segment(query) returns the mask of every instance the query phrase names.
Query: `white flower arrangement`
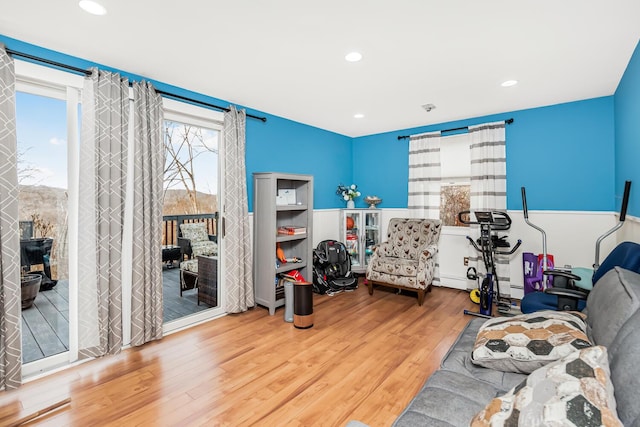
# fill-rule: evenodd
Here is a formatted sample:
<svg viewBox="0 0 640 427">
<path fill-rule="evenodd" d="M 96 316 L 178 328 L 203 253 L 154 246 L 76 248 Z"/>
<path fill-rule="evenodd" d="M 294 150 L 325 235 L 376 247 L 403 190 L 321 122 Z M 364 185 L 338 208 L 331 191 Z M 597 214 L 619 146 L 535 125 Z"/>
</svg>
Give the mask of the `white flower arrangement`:
<svg viewBox="0 0 640 427">
<path fill-rule="evenodd" d="M 352 184 L 349 186 L 345 186 L 341 184 L 337 186 L 336 194 L 342 197 L 346 201 L 353 200 L 356 198 L 361 196 L 361 193 L 357 189 L 357 184 Z"/>
</svg>

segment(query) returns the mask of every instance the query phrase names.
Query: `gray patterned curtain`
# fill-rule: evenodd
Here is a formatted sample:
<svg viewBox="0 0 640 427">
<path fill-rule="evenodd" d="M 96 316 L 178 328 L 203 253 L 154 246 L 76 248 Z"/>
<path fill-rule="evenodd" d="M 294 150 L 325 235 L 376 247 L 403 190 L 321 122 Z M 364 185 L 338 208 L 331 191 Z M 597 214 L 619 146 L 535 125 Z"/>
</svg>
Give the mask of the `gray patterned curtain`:
<svg viewBox="0 0 640 427">
<path fill-rule="evenodd" d="M 119 352 L 122 346 L 122 283 L 121 262 L 127 158 L 127 142 L 129 107 L 129 90 L 128 81 L 117 74 L 94 69 L 92 75 L 86 78 L 83 93 L 82 116 L 82 140 L 80 151 L 79 220 L 79 287 L 79 358 L 96 357 Z"/>
<path fill-rule="evenodd" d="M 4 46 L 0 45 L 0 237 L 0 388 L 9 389 L 17 388 L 21 383 L 21 306 L 18 207 L 17 152 L 16 122 L 15 115 L 15 79 L 14 62 L 5 51 Z"/>
<path fill-rule="evenodd" d="M 412 135 L 409 144 L 409 171 L 408 194 L 408 208 L 411 218 L 440 219 L 441 167 L 440 153 L 441 145 L 441 131 Z M 434 276 L 432 283 L 436 286 L 440 286 L 439 267 L 438 255 L 435 259 Z"/>
<path fill-rule="evenodd" d="M 163 287 L 161 256 L 163 193 L 163 181 L 165 154 L 162 136 L 162 99 L 149 82 L 133 83 L 134 101 L 134 163 L 132 277 L 131 345 L 138 346 L 150 341 L 162 338 L 163 314 Z"/>
<path fill-rule="evenodd" d="M 224 128 L 223 132 L 225 183 L 225 199 L 223 212 L 224 238 L 225 243 L 223 252 L 226 277 L 230 278 L 225 285 L 227 290 L 226 296 L 225 311 L 229 313 L 236 313 L 244 311 L 255 305 L 252 277 L 252 257 L 249 226 L 247 189 L 246 183 L 245 148 L 245 135 L 246 113 L 231 106 L 231 110 L 224 115 Z"/>
</svg>

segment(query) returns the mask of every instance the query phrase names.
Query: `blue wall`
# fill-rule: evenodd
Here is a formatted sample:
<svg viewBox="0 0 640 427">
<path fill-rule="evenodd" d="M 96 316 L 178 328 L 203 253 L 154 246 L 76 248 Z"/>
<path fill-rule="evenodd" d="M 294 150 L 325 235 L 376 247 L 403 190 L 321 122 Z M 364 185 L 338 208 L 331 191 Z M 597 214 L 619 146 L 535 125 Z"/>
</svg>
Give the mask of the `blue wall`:
<svg viewBox="0 0 640 427">
<path fill-rule="evenodd" d="M 619 206 L 623 191 L 623 185 L 625 180 L 633 181 L 628 213 L 636 217 L 640 217 L 640 169 L 639 165 L 640 159 L 640 44 L 639 42 L 618 87 L 614 97 L 615 113 L 615 125 L 616 151 L 615 155 L 616 169 L 615 177 L 616 181 L 616 194 L 617 206 Z"/>
<path fill-rule="evenodd" d="M 354 139 L 354 176 L 365 194 L 376 194 L 384 200 L 380 207 L 407 207 L 408 157 L 408 140 L 397 140 L 397 136 L 454 128 L 513 118 L 514 122 L 506 127 L 507 147 L 507 209 L 522 209 L 520 187 L 526 186 L 529 209 L 535 210 L 570 210 L 609 211 L 614 209 L 614 122 L 613 97 L 606 97 L 525 110 L 374 135 Z M 380 165 L 379 169 L 369 165 Z"/>
<path fill-rule="evenodd" d="M 252 172 L 281 172 L 310 174 L 314 176 L 314 206 L 319 209 L 336 207 L 344 205 L 335 194 L 337 184 L 351 182 L 351 138 L 331 132 L 247 108 L 247 113 L 267 117 L 267 123 L 247 117 L 246 150 L 246 159 L 249 202 L 249 210 L 252 210 Z M 39 47 L 0 35 L 0 41 L 9 49 L 84 69 L 96 66 L 106 70 L 117 72 L 131 80 L 141 80 L 145 77 Z M 222 106 L 228 106 L 229 102 L 169 85 L 157 81 L 151 80 L 156 88 L 200 101 Z"/>
</svg>

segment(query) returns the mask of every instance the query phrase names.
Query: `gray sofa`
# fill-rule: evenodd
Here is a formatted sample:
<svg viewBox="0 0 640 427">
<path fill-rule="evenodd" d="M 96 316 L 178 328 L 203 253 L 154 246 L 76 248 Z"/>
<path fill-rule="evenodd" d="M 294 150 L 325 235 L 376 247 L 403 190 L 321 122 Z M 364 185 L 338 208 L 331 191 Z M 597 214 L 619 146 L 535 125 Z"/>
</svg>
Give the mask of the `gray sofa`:
<svg viewBox="0 0 640 427">
<path fill-rule="evenodd" d="M 592 343 L 607 347 L 608 357 L 618 416 L 625 426 L 640 427 L 640 275 L 617 267 L 605 274 L 594 287 L 587 300 L 587 333 Z M 393 425 L 398 427 L 415 426 L 449 427 L 454 426 L 468 426 L 473 417 L 497 396 L 502 395 L 522 382 L 528 375 L 502 372 L 477 366 L 472 363 L 471 354 L 479 329 L 486 320 L 478 318 L 471 320 L 443 360 L 440 367 L 428 380 Z"/>
</svg>

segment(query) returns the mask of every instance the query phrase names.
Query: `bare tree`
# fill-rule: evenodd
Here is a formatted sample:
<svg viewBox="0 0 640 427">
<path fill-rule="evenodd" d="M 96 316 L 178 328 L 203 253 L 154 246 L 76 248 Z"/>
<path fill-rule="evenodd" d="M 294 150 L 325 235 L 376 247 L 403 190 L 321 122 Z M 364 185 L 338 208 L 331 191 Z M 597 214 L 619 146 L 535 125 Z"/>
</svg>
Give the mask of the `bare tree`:
<svg viewBox="0 0 640 427">
<path fill-rule="evenodd" d="M 165 137 L 164 141 L 167 157 L 164 174 L 165 187 L 165 196 L 167 190 L 178 187 L 184 188 L 187 194 L 188 202 L 187 213 L 199 213 L 199 209 L 194 167 L 194 160 L 203 153 L 207 151 L 217 153 L 217 149 L 208 146 L 203 135 L 203 129 L 199 127 L 167 121 L 165 129 Z"/>
<path fill-rule="evenodd" d="M 17 150 L 17 164 L 18 184 L 23 186 L 26 181 L 35 180 L 36 175 L 41 171 L 31 163 L 26 161 L 25 158 L 28 152 L 32 147 L 28 147 L 26 148 Z"/>
</svg>

